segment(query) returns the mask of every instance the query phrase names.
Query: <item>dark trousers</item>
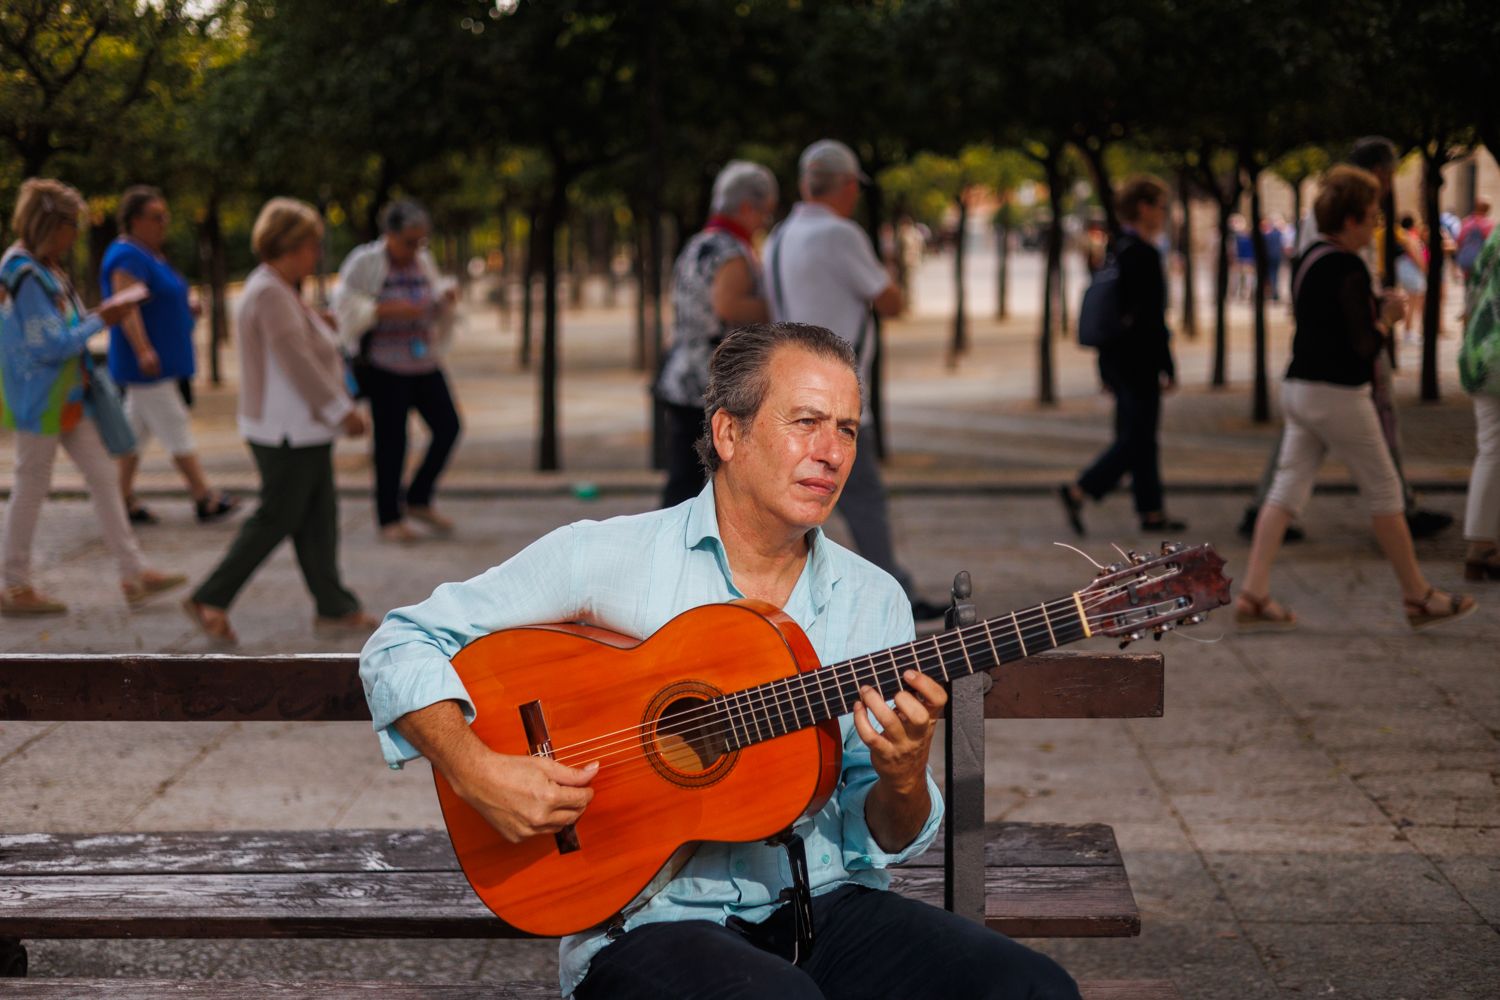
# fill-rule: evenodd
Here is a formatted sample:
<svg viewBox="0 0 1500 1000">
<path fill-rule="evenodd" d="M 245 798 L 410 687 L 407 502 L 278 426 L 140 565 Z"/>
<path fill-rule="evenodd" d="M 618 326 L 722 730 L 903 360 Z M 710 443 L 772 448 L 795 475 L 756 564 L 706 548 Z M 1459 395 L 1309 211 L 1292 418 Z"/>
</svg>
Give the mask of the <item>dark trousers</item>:
<svg viewBox="0 0 1500 1000">
<path fill-rule="evenodd" d="M 246 582 L 283 539 L 290 536 L 305 583 L 314 597 L 319 616 L 338 617 L 360 610 L 358 599 L 342 585 L 338 568 L 338 519 L 331 444 L 295 448 L 285 444 L 275 447 L 251 443 L 250 447 L 261 479 L 259 507 L 242 525 L 227 554 L 193 595 L 194 600 L 214 608 L 227 609 Z"/>
<path fill-rule="evenodd" d="M 861 442 L 836 508 L 846 521 L 856 549 L 861 556 L 892 575 L 911 601 L 917 597 L 911 575 L 896 561 L 889 518 L 888 497 L 880 471 L 873 435 L 869 433 Z"/>
<path fill-rule="evenodd" d="M 1077 480 L 1078 487 L 1097 500 L 1113 490 L 1128 472 L 1130 476 L 1136 512 L 1141 515 L 1163 511 L 1163 494 L 1159 464 L 1158 432 L 1161 400 L 1160 386 L 1155 381 L 1145 382 L 1114 378 L 1106 381 L 1116 400 L 1113 442 Z"/>
<path fill-rule="evenodd" d="M 648 924 L 626 934 L 593 957 L 589 973 L 575 993 L 577 1000 L 950 1000 L 1077 1000 L 1079 994 L 1072 978 L 1052 960 L 974 922 L 892 892 L 848 885 L 813 899 L 816 945 L 800 965 L 791 964 L 786 943 L 793 939 L 784 906 L 762 925 L 722 926 L 705 920 Z"/>
<path fill-rule="evenodd" d="M 460 433 L 460 421 L 442 371 L 413 375 L 398 374 L 368 365 L 361 374 L 361 385 L 369 399 L 372 413 L 377 517 L 381 527 L 400 521 L 404 505 L 430 507 L 437 480 L 446 464 Z M 402 483 L 407 450 L 408 414 L 414 407 L 428 428 L 431 440 L 424 458 L 403 495 Z"/>
<path fill-rule="evenodd" d="M 701 407 L 689 407 L 663 402 L 666 435 L 665 444 L 665 456 L 667 476 L 661 503 L 662 508 L 672 507 L 698 495 L 706 483 L 705 472 L 697 453 L 696 446 L 704 431 L 705 413 Z"/>
</svg>

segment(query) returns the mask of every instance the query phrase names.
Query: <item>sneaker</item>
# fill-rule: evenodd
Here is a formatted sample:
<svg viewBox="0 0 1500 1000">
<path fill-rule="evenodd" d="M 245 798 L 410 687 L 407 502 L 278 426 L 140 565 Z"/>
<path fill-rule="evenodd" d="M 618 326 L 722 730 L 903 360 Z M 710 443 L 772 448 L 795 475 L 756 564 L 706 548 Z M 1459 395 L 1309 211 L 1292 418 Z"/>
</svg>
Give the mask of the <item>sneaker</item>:
<svg viewBox="0 0 1500 1000">
<path fill-rule="evenodd" d="M 17 617 L 59 615 L 66 614 L 68 610 L 66 605 L 39 592 L 28 586 L 13 586 L 0 593 L 0 615 Z"/>
<path fill-rule="evenodd" d="M 1449 527 L 1454 522 L 1454 517 L 1446 513 L 1418 508 L 1411 511 L 1406 517 L 1412 539 L 1423 539 L 1432 537 Z"/>
<path fill-rule="evenodd" d="M 319 615 L 315 617 L 313 624 L 315 633 L 329 635 L 337 635 L 352 634 L 367 635 L 380 625 L 380 618 L 363 611 L 356 611 L 345 615 L 331 617 Z"/>
<path fill-rule="evenodd" d="M 240 505 L 239 499 L 226 493 L 219 493 L 206 500 L 195 502 L 195 513 L 198 523 L 210 523 L 222 519 L 235 511 Z"/>
</svg>

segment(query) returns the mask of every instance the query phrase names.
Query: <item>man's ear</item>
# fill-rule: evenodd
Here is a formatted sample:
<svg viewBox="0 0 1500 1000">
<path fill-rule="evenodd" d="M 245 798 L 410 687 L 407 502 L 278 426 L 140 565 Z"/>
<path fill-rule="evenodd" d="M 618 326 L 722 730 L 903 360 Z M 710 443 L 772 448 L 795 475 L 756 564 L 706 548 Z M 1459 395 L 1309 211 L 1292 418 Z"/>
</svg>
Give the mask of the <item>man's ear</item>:
<svg viewBox="0 0 1500 1000">
<path fill-rule="evenodd" d="M 715 411 L 710 422 L 712 444 L 721 462 L 731 461 L 737 442 L 743 437 L 738 422 L 722 408 Z"/>
</svg>

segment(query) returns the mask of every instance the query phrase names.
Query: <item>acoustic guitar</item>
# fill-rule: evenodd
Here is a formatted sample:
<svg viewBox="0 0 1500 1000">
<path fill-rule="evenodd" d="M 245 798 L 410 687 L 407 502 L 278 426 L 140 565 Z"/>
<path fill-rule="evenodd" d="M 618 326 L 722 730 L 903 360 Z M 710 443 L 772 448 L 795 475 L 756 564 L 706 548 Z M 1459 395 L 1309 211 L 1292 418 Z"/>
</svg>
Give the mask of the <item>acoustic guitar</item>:
<svg viewBox="0 0 1500 1000">
<path fill-rule="evenodd" d="M 835 664 L 821 665 L 802 630 L 781 609 L 750 599 L 685 611 L 642 642 L 593 626 L 565 624 L 507 629 L 473 641 L 453 658 L 453 665 L 478 711 L 472 730 L 498 754 L 546 756 L 575 767 L 598 761 L 594 798 L 575 824 L 555 834 L 508 843 L 437 774 L 436 785 L 448 831 L 463 871 L 482 901 L 509 926 L 539 936 L 560 936 L 601 924 L 630 904 L 675 857 L 701 842 L 753 842 L 772 837 L 825 806 L 842 771 L 839 717 L 849 711 L 862 685 L 876 688 L 888 699 L 904 686 L 902 672 L 914 668 L 944 683 L 1089 637 L 1108 636 L 1130 641 L 1192 623 L 1230 599 L 1222 560 L 1210 547 L 1166 543 L 1155 557 L 1126 553 L 1126 561 L 1102 568 L 1090 585 L 1063 598 Z"/>
</svg>

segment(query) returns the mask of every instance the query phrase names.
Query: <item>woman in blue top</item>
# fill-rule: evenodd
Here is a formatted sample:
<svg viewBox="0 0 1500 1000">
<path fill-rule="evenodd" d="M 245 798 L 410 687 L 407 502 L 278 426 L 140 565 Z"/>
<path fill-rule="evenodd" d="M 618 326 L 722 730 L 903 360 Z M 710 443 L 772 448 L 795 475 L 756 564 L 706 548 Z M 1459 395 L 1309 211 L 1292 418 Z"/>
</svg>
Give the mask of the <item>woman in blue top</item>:
<svg viewBox="0 0 1500 1000">
<path fill-rule="evenodd" d="M 120 487 L 133 523 L 156 523 L 159 518 L 133 500 L 133 485 L 142 452 L 152 436 L 160 438 L 189 487 L 200 523 L 216 520 L 232 512 L 238 504 L 232 497 L 210 490 L 193 443 L 189 415 L 175 383 L 193 376 L 195 368 L 193 334 L 198 310 L 190 300 L 188 284 L 163 257 L 163 249 L 170 221 L 167 203 L 158 188 L 141 185 L 128 188 L 122 196 L 119 211 L 120 236 L 105 251 L 99 280 L 105 297 L 134 285 L 143 284 L 151 296 L 110 330 L 109 371 L 117 383 L 127 388 L 126 412 L 137 441 L 137 451 L 119 460 Z"/>
<path fill-rule="evenodd" d="M 0 259 L 0 276 L 5 302 L 0 319 L 0 424 L 15 431 L 16 459 L 12 495 L 6 511 L 3 538 L 5 588 L 0 594 L 0 613 L 8 616 L 64 614 L 68 607 L 33 588 L 31 568 L 33 541 L 41 508 L 48 495 L 58 445 L 67 451 L 87 482 L 104 541 L 117 561 L 127 601 L 133 604 L 185 582 L 184 576 L 147 570 L 119 498 L 114 467 L 96 428 L 87 398 L 90 365 L 85 354 L 87 339 L 135 308 L 128 304 L 107 304 L 88 314 L 73 289 L 64 267 L 77 237 L 85 202 L 74 188 L 53 179 L 28 179 L 21 187 L 11 223 L 19 238 Z"/>
</svg>

